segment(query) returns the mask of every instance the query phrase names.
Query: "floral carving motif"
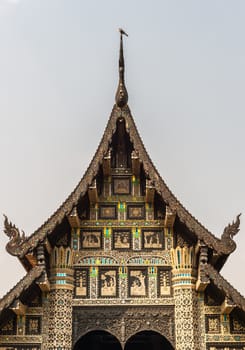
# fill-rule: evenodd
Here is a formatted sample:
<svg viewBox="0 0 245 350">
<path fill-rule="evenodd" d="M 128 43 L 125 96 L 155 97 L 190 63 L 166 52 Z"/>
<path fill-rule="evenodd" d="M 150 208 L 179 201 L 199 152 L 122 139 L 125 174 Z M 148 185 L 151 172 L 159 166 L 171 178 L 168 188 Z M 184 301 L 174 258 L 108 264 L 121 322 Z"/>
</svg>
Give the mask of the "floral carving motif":
<svg viewBox="0 0 245 350">
<path fill-rule="evenodd" d="M 79 307 L 74 309 L 73 314 L 73 344 L 83 335 L 90 331 L 97 329 L 105 330 L 114 335 L 123 343 L 133 335 L 138 332 L 144 330 L 153 330 L 158 332 L 164 336 L 174 345 L 174 312 L 173 307 L 146 307 L 142 308 L 136 307 L 132 308 L 128 307 L 112 307 L 108 308 L 98 307 L 96 309 L 92 308 L 83 308 Z"/>
<path fill-rule="evenodd" d="M 49 297 L 49 317 L 48 322 L 49 326 L 48 331 L 48 347 L 46 344 L 46 348 L 50 350 L 60 349 L 65 350 L 71 350 L 72 322 L 72 291 L 59 289 L 50 292 Z"/>
</svg>

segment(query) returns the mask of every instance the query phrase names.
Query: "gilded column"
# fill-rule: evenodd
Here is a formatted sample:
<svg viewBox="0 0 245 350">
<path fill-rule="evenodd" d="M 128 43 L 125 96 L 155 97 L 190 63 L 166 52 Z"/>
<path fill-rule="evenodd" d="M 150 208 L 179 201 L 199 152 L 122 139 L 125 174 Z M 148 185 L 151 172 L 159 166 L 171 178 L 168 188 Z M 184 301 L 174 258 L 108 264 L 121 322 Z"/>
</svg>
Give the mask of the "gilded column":
<svg viewBox="0 0 245 350">
<path fill-rule="evenodd" d="M 175 306 L 175 328 L 176 350 L 200 350 L 198 335 L 198 309 L 197 294 L 195 290 L 196 278 L 194 247 L 177 247 L 176 249 L 172 249 L 172 261 L 173 265 L 172 276 L 172 283 L 174 292 Z"/>
<path fill-rule="evenodd" d="M 47 350 L 71 350 L 72 346 L 72 313 L 73 285 L 74 277 L 73 279 L 72 258 L 72 250 L 69 248 L 55 247 L 51 256 L 51 275 L 50 279 L 51 285 L 47 303 L 49 308 L 49 318 L 48 341 Z"/>
</svg>

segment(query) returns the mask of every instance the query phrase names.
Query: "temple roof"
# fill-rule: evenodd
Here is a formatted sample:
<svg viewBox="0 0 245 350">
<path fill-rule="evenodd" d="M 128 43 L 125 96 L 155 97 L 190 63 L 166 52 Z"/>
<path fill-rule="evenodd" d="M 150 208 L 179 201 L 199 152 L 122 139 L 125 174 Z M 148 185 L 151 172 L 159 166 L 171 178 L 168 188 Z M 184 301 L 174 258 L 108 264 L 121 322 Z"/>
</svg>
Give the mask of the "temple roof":
<svg viewBox="0 0 245 350">
<path fill-rule="evenodd" d="M 245 298 L 227 281 L 212 265 L 208 264 L 204 265 L 204 270 L 207 276 L 214 284 L 219 290 L 223 291 L 227 298 L 233 301 L 234 305 L 236 306 L 245 312 Z"/>
<path fill-rule="evenodd" d="M 37 266 L 32 269 L 14 286 L 0 301 L 0 314 L 5 309 L 11 306 L 11 305 L 15 300 L 19 298 L 22 293 L 27 289 L 40 277 L 44 270 L 44 266 Z"/>
<path fill-rule="evenodd" d="M 196 236 L 198 240 L 202 241 L 209 247 L 217 252 L 218 256 L 228 256 L 236 247 L 233 237 L 239 230 L 239 214 L 236 221 L 226 227 L 220 239 L 216 237 L 197 220 L 179 201 L 171 191 L 161 177 L 148 154 L 146 150 L 136 127 L 133 117 L 127 104 L 128 100 L 128 93 L 125 85 L 124 74 L 125 67 L 124 63 L 123 46 L 123 35 L 128 35 L 121 29 L 119 29 L 120 35 L 119 68 L 119 83 L 115 99 L 116 103 L 113 108 L 112 112 L 102 138 L 97 150 L 91 162 L 84 175 L 76 187 L 68 197 L 54 213 L 32 235 L 26 238 L 23 232 L 22 236 L 18 229 L 5 218 L 5 233 L 9 236 L 10 240 L 6 247 L 7 251 L 13 255 L 22 258 L 29 252 L 33 250 L 40 242 L 46 239 L 53 231 L 72 211 L 76 206 L 81 197 L 85 195 L 97 174 L 100 166 L 109 149 L 111 141 L 117 127 L 117 121 L 121 118 L 125 119 L 126 130 L 128 133 L 134 149 L 142 164 L 146 175 L 162 198 L 165 203 L 173 213 L 176 213 L 180 221 Z"/>
<path fill-rule="evenodd" d="M 176 213 L 179 219 L 197 238 L 205 243 L 209 247 L 214 250 L 220 255 L 228 255 L 235 250 L 236 245 L 232 238 L 239 230 L 239 215 L 236 221 L 226 227 L 221 239 L 217 238 L 194 217 L 179 201 L 166 184 L 158 172 L 147 152 L 142 141 L 135 124 L 129 108 L 127 105 L 121 108 L 115 105 L 113 109 L 101 141 L 95 154 L 83 177 L 70 195 L 46 222 L 40 227 L 29 237 L 20 239 L 20 232 L 17 238 L 16 233 L 11 235 L 10 228 L 6 233 L 10 236 L 10 241 L 7 245 L 7 249 L 10 254 L 23 258 L 28 252 L 33 250 L 37 245 L 53 232 L 56 226 L 60 224 L 64 218 L 68 216 L 76 206 L 80 198 L 85 195 L 89 187 L 92 183 L 98 172 L 100 166 L 109 149 L 113 135 L 116 130 L 117 122 L 118 118 L 124 118 L 127 131 L 136 153 L 142 163 L 146 175 L 151 181 L 157 191 L 171 211 Z"/>
<path fill-rule="evenodd" d="M 179 201 L 166 184 L 158 172 L 146 150 L 136 126 L 130 110 L 127 104 L 128 96 L 124 80 L 124 64 L 122 34 L 127 34 L 121 30 L 119 68 L 119 83 L 116 98 L 116 103 L 113 108 L 102 138 L 93 158 L 84 175 L 75 188 L 68 197 L 52 215 L 31 235 L 27 237 L 19 231 L 17 227 L 10 222 L 5 217 L 5 233 L 11 238 L 6 247 L 9 253 L 22 259 L 30 252 L 52 235 L 56 227 L 60 224 L 71 214 L 78 204 L 80 199 L 87 193 L 89 187 L 92 183 L 98 173 L 104 159 L 107 155 L 112 141 L 113 136 L 117 128 L 117 123 L 120 119 L 125 121 L 126 130 L 133 146 L 134 152 L 140 160 L 146 176 L 171 212 L 175 213 L 181 223 L 200 241 L 216 252 L 220 256 L 228 256 L 236 247 L 233 237 L 239 230 L 239 214 L 236 221 L 226 227 L 220 239 L 215 236 L 196 219 Z M 35 266 L 35 262 L 30 270 L 24 278 L 0 300 L 0 313 L 7 308 L 29 287 L 34 284 L 44 271 L 44 266 Z M 238 308 L 245 312 L 245 300 L 220 274 L 212 265 L 206 263 L 204 270 L 207 276 L 218 289 L 222 290 L 227 297 L 232 300 Z"/>
</svg>

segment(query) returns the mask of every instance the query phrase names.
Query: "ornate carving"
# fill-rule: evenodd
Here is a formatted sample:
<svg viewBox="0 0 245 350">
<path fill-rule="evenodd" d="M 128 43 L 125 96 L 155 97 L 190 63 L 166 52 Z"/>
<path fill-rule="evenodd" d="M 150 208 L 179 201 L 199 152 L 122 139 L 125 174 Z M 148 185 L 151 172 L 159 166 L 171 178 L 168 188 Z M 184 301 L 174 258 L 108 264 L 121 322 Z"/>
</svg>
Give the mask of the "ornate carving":
<svg viewBox="0 0 245 350">
<path fill-rule="evenodd" d="M 1 327 L 0 331 L 0 335 L 16 335 L 17 331 L 17 329 L 16 316 L 15 316 L 9 320 L 8 321 L 8 322 L 4 324 L 5 325 Z"/>
<path fill-rule="evenodd" d="M 28 250 L 36 247 L 40 240 L 42 240 L 47 234 L 51 234 L 54 228 L 63 220 L 65 216 L 69 214 L 77 204 L 79 199 L 86 193 L 88 187 L 92 182 L 96 175 L 104 157 L 107 154 L 112 137 L 116 129 L 117 119 L 123 117 L 125 120 L 127 131 L 134 146 L 134 150 L 138 154 L 148 178 L 150 178 L 154 183 L 156 190 L 160 195 L 168 206 L 170 210 L 176 213 L 182 223 L 201 240 L 210 247 L 214 249 L 221 254 L 230 254 L 235 248 L 235 244 L 227 244 L 227 240 L 221 240 L 217 238 L 202 225 L 183 207 L 161 178 L 146 151 L 135 124 L 128 106 L 121 108 L 114 106 L 103 137 L 96 153 L 84 176 L 76 188 L 67 199 L 53 215 L 32 235 L 12 250 L 12 254 L 22 257 Z"/>
<path fill-rule="evenodd" d="M 209 333 L 214 333 L 216 334 L 221 332 L 220 315 L 206 315 L 206 332 Z"/>
<path fill-rule="evenodd" d="M 182 248 L 185 247 L 190 247 L 194 245 L 193 239 L 190 238 L 185 235 L 178 233 L 177 232 L 176 239 L 176 246 L 178 246 Z"/>
<path fill-rule="evenodd" d="M 26 239 L 24 231 L 22 231 L 22 235 L 20 232 L 18 228 L 10 221 L 8 219 L 6 215 L 4 215 L 4 233 L 8 236 L 10 240 L 7 244 L 6 246 L 6 250 L 11 254 L 14 255 L 14 254 L 16 247 L 20 246 Z"/>
<path fill-rule="evenodd" d="M 173 306 L 175 303 L 174 298 L 170 297 L 166 298 L 156 298 L 152 299 L 148 298 L 148 299 L 141 298 L 123 299 L 123 297 L 119 299 L 118 298 L 102 299 L 96 299 L 96 302 L 91 296 L 91 299 L 78 299 L 78 298 L 73 300 L 73 306 L 92 306 L 96 304 L 96 306 L 106 306 L 110 305 L 121 306 L 144 306 L 142 305 L 151 306 Z M 126 282 L 125 280 L 125 285 L 127 289 L 127 286 Z M 119 280 L 119 284 L 121 283 Z M 121 287 L 121 291 L 123 290 Z"/>
<path fill-rule="evenodd" d="M 121 251 L 115 250 L 113 251 L 107 251 L 104 254 L 100 251 L 93 251 L 93 253 L 89 252 L 90 251 L 77 252 L 74 254 L 74 258 L 73 262 L 75 266 L 103 265 L 118 265 L 123 264 L 134 265 L 150 265 L 163 266 L 167 265 L 168 266 L 172 265 L 172 262 L 170 252 L 167 250 L 162 251 L 161 254 L 156 253 L 152 254 L 143 251 L 139 253 L 127 251 Z"/>
<path fill-rule="evenodd" d="M 238 214 L 235 221 L 234 221 L 226 226 L 221 237 L 221 241 L 225 242 L 223 243 L 230 246 L 233 248 L 233 246 L 236 246 L 234 240 L 233 242 L 233 237 L 239 232 L 240 220 L 240 218 L 241 214 Z"/>
<path fill-rule="evenodd" d="M 219 344 L 215 343 L 210 345 L 208 345 L 207 348 L 209 350 L 245 350 L 245 345 L 243 344 L 232 343 L 226 344 L 228 343 Z"/>
<path fill-rule="evenodd" d="M 230 317 L 230 325 L 231 333 L 240 334 L 245 334 L 245 322 L 234 317 Z"/>
<path fill-rule="evenodd" d="M 163 268 L 159 268 L 158 271 L 158 293 L 159 297 L 171 296 L 171 273 L 170 269 Z"/>
<path fill-rule="evenodd" d="M 26 316 L 26 323 L 25 328 L 27 336 L 28 335 L 37 335 L 41 333 L 41 317 L 39 316 Z"/>
<path fill-rule="evenodd" d="M 32 335 L 17 335 L 13 336 L 0 336 L 0 348 L 5 344 L 9 347 L 10 345 L 15 344 L 17 345 L 17 349 L 20 350 L 22 349 L 22 346 L 23 346 L 23 349 L 28 349 L 31 345 L 39 346 L 41 345 L 34 345 L 37 344 L 41 344 L 42 342 L 42 336 Z M 19 345 L 21 344 L 26 344 L 26 345 Z"/>
<path fill-rule="evenodd" d="M 144 330 L 153 330 L 158 332 L 164 336 L 174 345 L 174 311 L 172 307 L 136 307 L 133 308 L 129 307 L 112 307 L 108 308 L 98 307 L 96 309 L 92 308 L 79 308 L 77 307 L 73 309 L 73 344 L 84 334 L 92 330 L 98 329 L 105 330 L 118 337 L 122 344 L 133 335 L 138 332 Z"/>
<path fill-rule="evenodd" d="M 195 291 L 190 288 L 186 289 L 177 289 L 174 291 L 175 303 L 175 316 L 176 338 L 176 350 L 193 350 L 197 349 L 197 345 L 199 344 L 198 333 L 197 302 Z"/>
<path fill-rule="evenodd" d="M 208 260 L 208 247 L 204 244 L 201 241 L 200 243 L 200 253 L 199 257 L 198 274 L 198 279 L 196 285 L 196 289 L 199 291 L 204 291 L 209 283 L 210 282 L 204 270 L 204 266 L 207 264 Z"/>
<path fill-rule="evenodd" d="M 206 334 L 205 326 L 205 322 L 204 303 L 204 293 L 200 292 L 197 297 L 197 306 L 198 304 L 197 312 L 196 317 L 197 315 L 198 326 L 198 330 L 197 335 L 199 339 L 197 340 L 198 342 L 198 350 L 206 350 L 205 339 L 205 332 Z"/>
<path fill-rule="evenodd" d="M 0 346 L 0 350 L 38 350 L 40 349 L 40 345 L 28 345 L 12 346 L 12 344 L 8 344 L 6 348 L 6 346 Z"/>
<path fill-rule="evenodd" d="M 48 348 L 50 350 L 60 349 L 65 350 L 71 350 L 72 332 L 72 291 L 68 290 L 64 290 L 58 289 L 50 292 L 49 297 L 49 319 L 48 342 L 49 345 Z"/>
<path fill-rule="evenodd" d="M 50 310 L 50 306 L 49 308 L 50 303 L 46 293 L 43 293 L 43 307 L 42 326 L 42 339 L 43 337 L 42 346 L 42 350 L 48 350 L 48 345 L 49 345 L 48 341 L 49 333 L 49 321 L 50 315 L 49 317 Z"/>
</svg>

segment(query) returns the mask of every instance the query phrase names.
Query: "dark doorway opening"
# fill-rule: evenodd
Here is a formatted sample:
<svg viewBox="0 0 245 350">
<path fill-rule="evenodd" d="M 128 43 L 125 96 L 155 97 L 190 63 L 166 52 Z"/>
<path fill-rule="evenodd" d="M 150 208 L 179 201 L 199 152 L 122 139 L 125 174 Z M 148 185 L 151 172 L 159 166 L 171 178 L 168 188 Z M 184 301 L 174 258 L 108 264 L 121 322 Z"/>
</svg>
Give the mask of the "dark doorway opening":
<svg viewBox="0 0 245 350">
<path fill-rule="evenodd" d="M 128 341 L 126 342 L 124 350 L 174 350 L 174 349 L 168 340 L 164 337 L 158 333 L 153 331 L 144 331 L 137 333 L 128 339 Z"/>
<path fill-rule="evenodd" d="M 73 350 L 122 350 L 121 345 L 117 338 L 108 332 L 100 330 L 95 330 L 97 331 L 92 331 L 88 333 L 81 337 L 75 345 Z"/>
</svg>

